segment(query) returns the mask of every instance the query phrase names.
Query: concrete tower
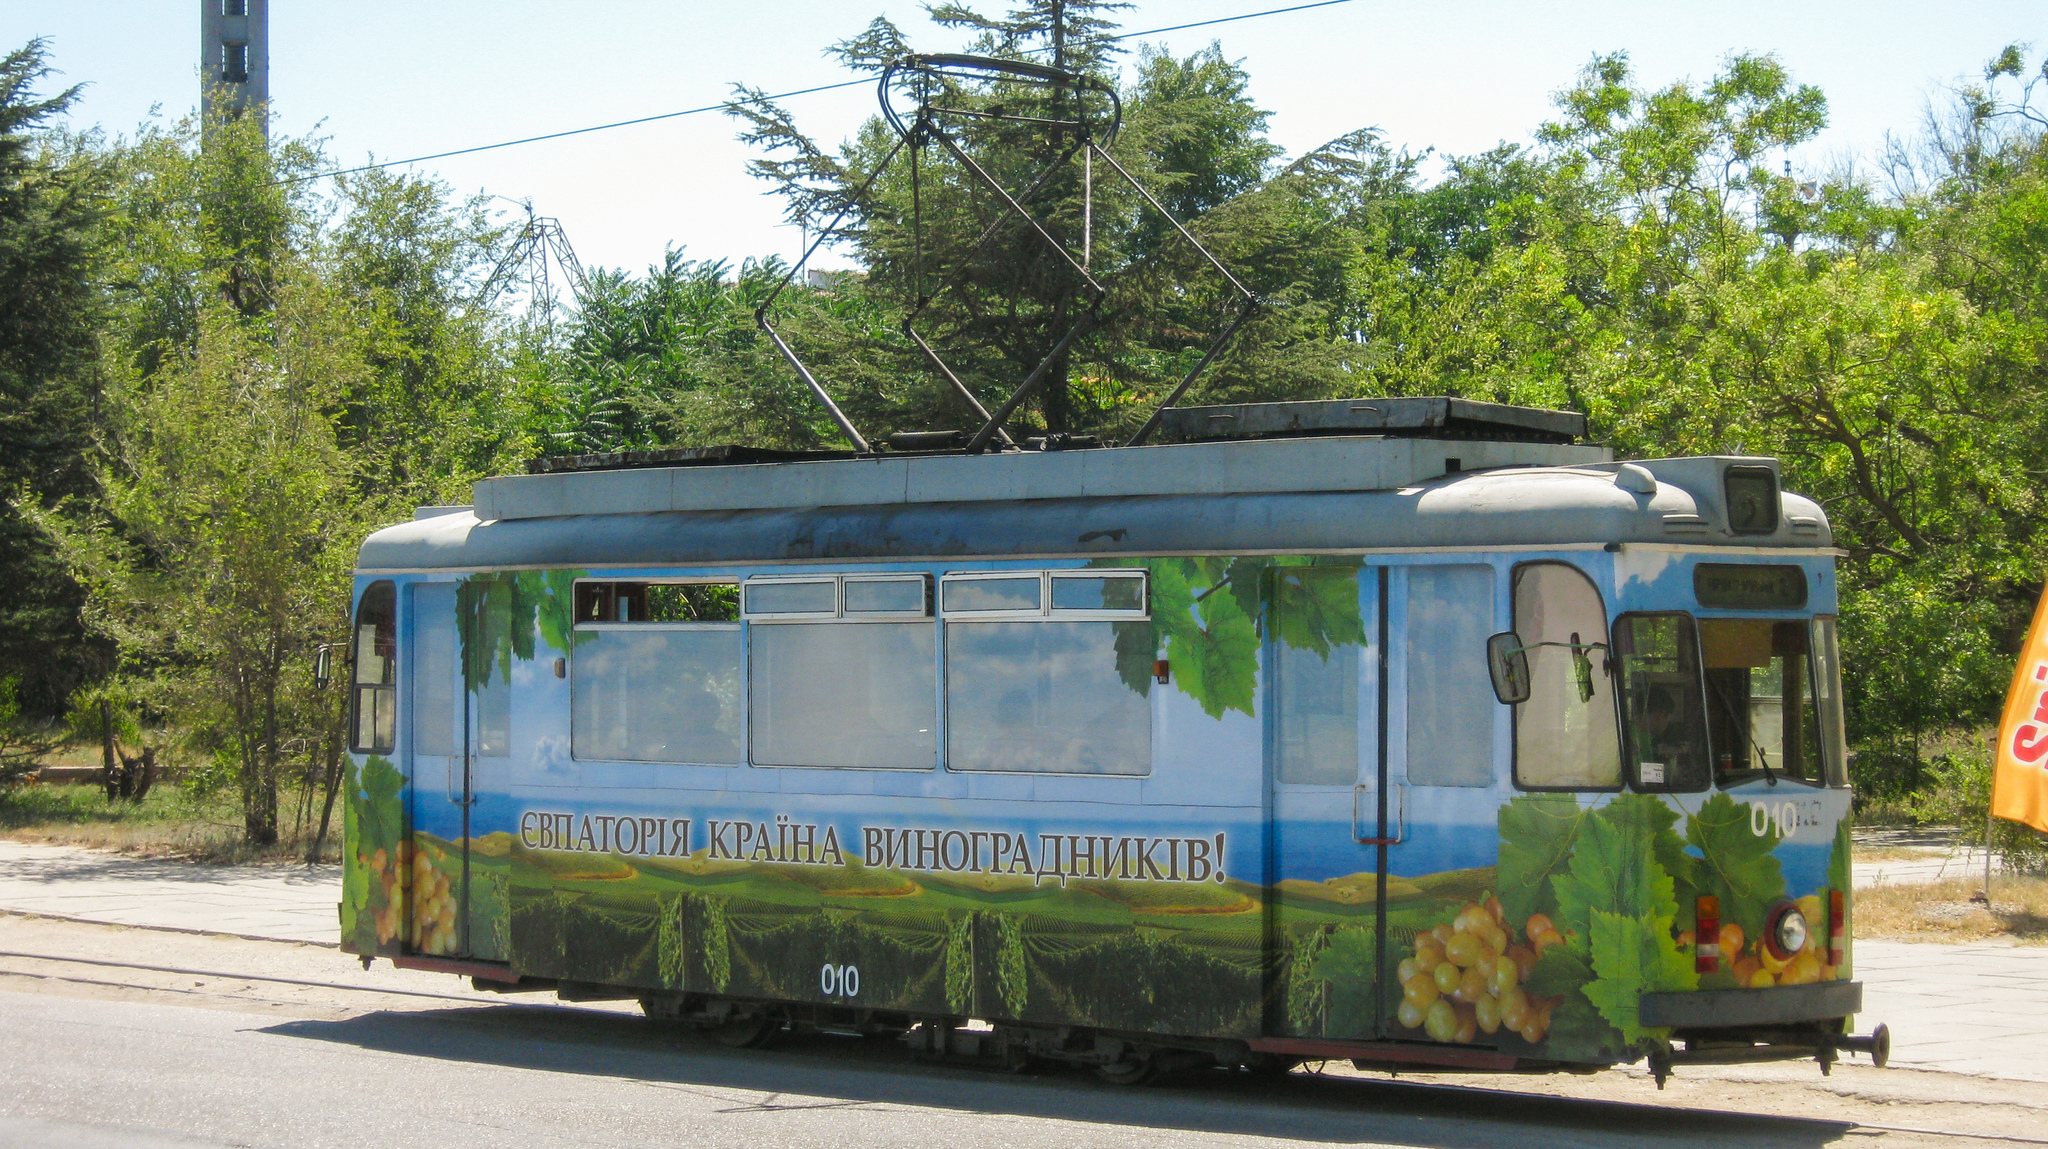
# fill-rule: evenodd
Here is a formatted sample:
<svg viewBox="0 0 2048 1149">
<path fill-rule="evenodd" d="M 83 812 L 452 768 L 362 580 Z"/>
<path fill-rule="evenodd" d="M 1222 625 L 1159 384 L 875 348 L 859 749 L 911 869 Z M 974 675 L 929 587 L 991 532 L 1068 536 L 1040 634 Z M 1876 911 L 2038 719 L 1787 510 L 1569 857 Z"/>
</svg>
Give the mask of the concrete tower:
<svg viewBox="0 0 2048 1149">
<path fill-rule="evenodd" d="M 268 0 L 200 0 L 201 16 L 202 111 L 210 113 L 216 96 L 228 102 L 229 109 L 235 114 L 252 105 L 268 105 Z"/>
</svg>

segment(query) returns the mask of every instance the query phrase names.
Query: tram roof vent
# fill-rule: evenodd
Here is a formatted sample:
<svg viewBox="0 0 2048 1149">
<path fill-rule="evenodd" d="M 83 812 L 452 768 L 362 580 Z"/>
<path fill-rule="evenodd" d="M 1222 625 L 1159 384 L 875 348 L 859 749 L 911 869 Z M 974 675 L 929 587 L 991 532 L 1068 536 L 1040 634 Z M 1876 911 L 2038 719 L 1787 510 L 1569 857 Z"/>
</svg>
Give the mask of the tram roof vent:
<svg viewBox="0 0 2048 1149">
<path fill-rule="evenodd" d="M 1401 397 L 1262 403 L 1170 408 L 1163 412 L 1159 426 L 1160 441 L 1179 442 L 1370 434 L 1405 437 L 1570 444 L 1586 434 L 1586 416 L 1575 412 L 1508 405 L 1445 397 Z"/>
</svg>

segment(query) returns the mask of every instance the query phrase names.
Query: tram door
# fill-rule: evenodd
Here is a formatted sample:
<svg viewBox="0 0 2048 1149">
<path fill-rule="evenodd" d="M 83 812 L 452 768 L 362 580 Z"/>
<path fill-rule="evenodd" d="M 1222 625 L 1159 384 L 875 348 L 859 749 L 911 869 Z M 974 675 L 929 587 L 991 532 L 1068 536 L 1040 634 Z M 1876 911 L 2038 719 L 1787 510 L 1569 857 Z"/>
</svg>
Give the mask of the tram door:
<svg viewBox="0 0 2048 1149">
<path fill-rule="evenodd" d="M 475 692 L 466 687 L 463 673 L 465 628 L 456 584 L 432 583 L 412 587 L 413 703 L 411 718 L 411 830 L 409 944 L 416 952 L 444 956 L 465 956 L 470 952 L 463 919 L 467 901 L 468 827 L 477 739 Z"/>
<path fill-rule="evenodd" d="M 1375 991 L 1384 923 L 1379 896 L 1386 841 L 1399 813 L 1398 798 L 1388 794 L 1382 725 L 1387 568 L 1330 565 L 1272 567 L 1267 587 L 1268 731 L 1272 853 L 1277 893 L 1272 921 L 1275 949 L 1287 955 L 1285 992 L 1272 995 L 1268 1031 L 1304 1037 L 1367 1038 L 1378 1036 L 1398 1002 Z"/>
</svg>

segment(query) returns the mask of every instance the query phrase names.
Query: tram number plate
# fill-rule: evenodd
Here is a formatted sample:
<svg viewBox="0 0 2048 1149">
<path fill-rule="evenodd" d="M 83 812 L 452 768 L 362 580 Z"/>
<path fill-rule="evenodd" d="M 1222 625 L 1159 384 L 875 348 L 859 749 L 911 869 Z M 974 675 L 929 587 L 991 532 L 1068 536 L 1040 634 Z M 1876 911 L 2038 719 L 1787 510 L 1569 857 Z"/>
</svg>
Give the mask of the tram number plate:
<svg viewBox="0 0 2048 1149">
<path fill-rule="evenodd" d="M 826 963 L 821 967 L 820 986 L 822 994 L 827 997 L 857 997 L 860 989 L 860 974 L 856 966 Z"/>
</svg>

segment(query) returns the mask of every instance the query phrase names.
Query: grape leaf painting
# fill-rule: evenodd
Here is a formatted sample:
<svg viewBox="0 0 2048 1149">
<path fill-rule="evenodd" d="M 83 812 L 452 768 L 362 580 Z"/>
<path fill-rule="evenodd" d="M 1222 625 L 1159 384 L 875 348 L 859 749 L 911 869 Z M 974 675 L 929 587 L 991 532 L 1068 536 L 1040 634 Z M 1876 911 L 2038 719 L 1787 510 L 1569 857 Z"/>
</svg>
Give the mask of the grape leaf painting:
<svg viewBox="0 0 2048 1149">
<path fill-rule="evenodd" d="M 1606 1021 L 1620 1031 L 1628 1045 L 1663 1035 L 1663 1030 L 1646 1028 L 1639 1024 L 1638 1003 L 1643 992 L 1690 990 L 1698 987 L 1694 964 L 1678 951 L 1671 935 L 1671 918 L 1646 915 L 1625 916 L 1596 909 L 1592 914 L 1589 949 L 1595 978 L 1581 990 Z"/>
<path fill-rule="evenodd" d="M 1497 817 L 1499 839 L 1497 891 L 1507 921 L 1520 925 L 1537 912 L 1556 917 L 1557 902 L 1550 878 L 1564 869 L 1571 856 L 1586 814 L 1572 795 L 1555 793 L 1522 794 L 1501 807 Z"/>
<path fill-rule="evenodd" d="M 1786 895 L 1781 865 L 1773 853 L 1781 840 L 1773 824 L 1765 823 L 1762 834 L 1755 832 L 1749 804 L 1736 802 L 1724 793 L 1716 793 L 1688 820 L 1687 841 L 1700 851 L 1698 889 L 1719 899 L 1722 922 L 1739 924 L 1748 936 L 1758 937 L 1768 908 Z"/>
</svg>

